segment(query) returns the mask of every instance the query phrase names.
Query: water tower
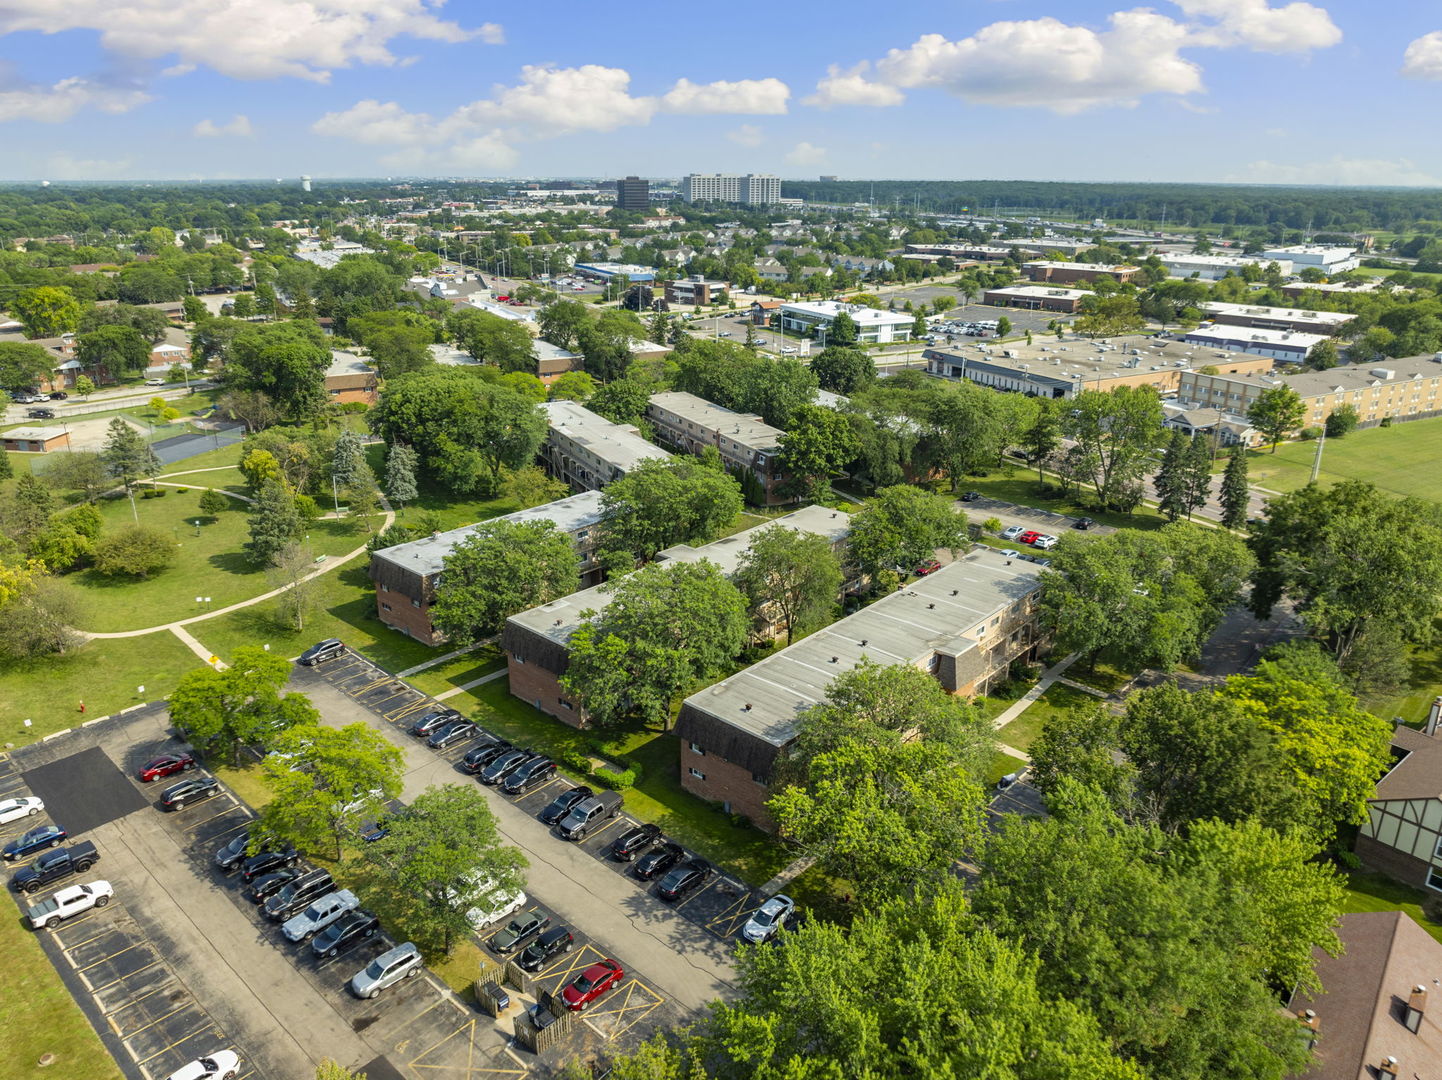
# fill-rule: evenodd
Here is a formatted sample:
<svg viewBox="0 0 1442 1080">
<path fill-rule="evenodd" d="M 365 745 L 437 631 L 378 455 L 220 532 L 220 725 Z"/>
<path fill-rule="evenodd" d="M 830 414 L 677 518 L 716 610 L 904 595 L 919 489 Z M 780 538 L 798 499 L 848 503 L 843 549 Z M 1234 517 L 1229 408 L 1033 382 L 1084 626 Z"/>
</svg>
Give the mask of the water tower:
<svg viewBox="0 0 1442 1080">
<path fill-rule="evenodd" d="M 301 187 L 304 192 L 310 192 L 312 189 L 311 176 L 303 176 L 300 178 L 301 182 Z"/>
</svg>

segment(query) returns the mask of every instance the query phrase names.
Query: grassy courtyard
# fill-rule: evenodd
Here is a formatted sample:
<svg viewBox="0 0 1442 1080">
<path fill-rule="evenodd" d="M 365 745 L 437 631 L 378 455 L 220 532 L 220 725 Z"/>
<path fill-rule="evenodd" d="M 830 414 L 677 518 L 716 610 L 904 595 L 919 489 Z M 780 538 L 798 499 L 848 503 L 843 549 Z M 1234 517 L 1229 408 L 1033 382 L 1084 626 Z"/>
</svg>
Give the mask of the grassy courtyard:
<svg viewBox="0 0 1442 1080">
<path fill-rule="evenodd" d="M 1343 913 L 1387 911 L 1401 910 L 1412 918 L 1437 940 L 1442 941 L 1442 925 L 1434 923 L 1424 917 L 1421 910 L 1422 892 L 1395 881 L 1378 872 L 1343 872 L 1342 879 L 1346 890 L 1343 903 Z"/>
<path fill-rule="evenodd" d="M 1442 470 L 1436 469 L 1436 462 L 1442 459 L 1442 418 L 1432 418 L 1354 431 L 1341 439 L 1328 439 L 1324 447 L 1319 481 L 1326 486 L 1344 479 L 1364 480 L 1394 494 L 1442 501 Z M 1264 449 L 1249 452 L 1249 479 L 1253 485 L 1275 491 L 1293 491 L 1309 483 L 1318 444 L 1314 442 L 1294 442 L 1279 446 L 1275 455 Z"/>
<path fill-rule="evenodd" d="M 1099 700 L 1093 696 L 1061 684 L 1055 683 L 1018 716 L 1000 729 L 999 736 L 1003 743 L 1024 751 L 1028 750 L 1047 724 L 1053 719 L 1076 709 L 1085 707 Z"/>
</svg>

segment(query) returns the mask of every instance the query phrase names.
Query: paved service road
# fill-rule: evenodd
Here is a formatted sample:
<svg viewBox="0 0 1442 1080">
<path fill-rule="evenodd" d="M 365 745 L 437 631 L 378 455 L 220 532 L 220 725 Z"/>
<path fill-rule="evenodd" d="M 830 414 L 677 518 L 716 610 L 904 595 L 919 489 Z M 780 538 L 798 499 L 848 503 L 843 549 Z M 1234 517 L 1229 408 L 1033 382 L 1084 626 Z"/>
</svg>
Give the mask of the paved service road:
<svg viewBox="0 0 1442 1080">
<path fill-rule="evenodd" d="M 327 725 L 340 726 L 361 719 L 379 731 L 406 755 L 402 801 L 409 802 L 429 787 L 450 784 L 474 784 L 485 792 L 503 836 L 523 851 L 529 861 L 526 887 L 562 918 L 607 947 L 626 964 L 646 973 L 657 988 L 686 1010 L 697 1010 L 716 998 L 733 996 L 731 947 L 699 926 L 647 897 L 635 883 L 601 863 L 580 846 L 562 842 L 528 810 L 461 773 L 448 762 L 329 683 L 315 670 L 297 668 L 290 686 L 309 695 Z"/>
</svg>

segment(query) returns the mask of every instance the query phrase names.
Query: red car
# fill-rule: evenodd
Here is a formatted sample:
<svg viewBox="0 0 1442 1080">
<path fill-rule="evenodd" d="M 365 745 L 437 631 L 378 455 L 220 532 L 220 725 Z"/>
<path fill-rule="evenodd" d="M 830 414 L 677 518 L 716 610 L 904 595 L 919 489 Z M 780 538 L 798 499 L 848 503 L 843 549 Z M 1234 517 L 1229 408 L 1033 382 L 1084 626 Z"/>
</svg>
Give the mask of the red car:
<svg viewBox="0 0 1442 1080">
<path fill-rule="evenodd" d="M 561 995 L 563 1001 L 569 1010 L 580 1011 L 622 980 L 625 974 L 623 969 L 614 959 L 605 959 L 587 968 L 575 979 L 564 988 Z"/>
<path fill-rule="evenodd" d="M 1036 531 L 1025 531 L 1018 536 L 1017 540 L 1023 544 L 1032 545 L 1043 535 Z"/>
<path fill-rule="evenodd" d="M 924 561 L 915 567 L 913 572 L 919 576 L 925 576 L 935 572 L 941 568 L 941 563 L 935 559 L 929 559 Z"/>
<path fill-rule="evenodd" d="M 195 768 L 196 762 L 191 755 L 183 753 L 161 755 L 152 759 L 139 769 L 137 775 L 140 782 L 150 782 L 160 778 L 168 777 Z"/>
</svg>

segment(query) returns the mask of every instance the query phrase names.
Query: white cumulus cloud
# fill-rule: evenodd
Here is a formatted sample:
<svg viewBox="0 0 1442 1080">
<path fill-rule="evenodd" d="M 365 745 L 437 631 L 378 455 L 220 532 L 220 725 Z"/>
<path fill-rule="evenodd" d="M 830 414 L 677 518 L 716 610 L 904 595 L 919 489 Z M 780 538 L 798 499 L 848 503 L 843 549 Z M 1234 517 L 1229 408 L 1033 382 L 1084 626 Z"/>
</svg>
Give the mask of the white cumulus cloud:
<svg viewBox="0 0 1442 1080">
<path fill-rule="evenodd" d="M 248 137 L 253 135 L 253 129 L 249 118 L 242 114 L 237 114 L 229 122 L 218 125 L 207 117 L 194 126 L 192 134 L 198 137 Z"/>
<path fill-rule="evenodd" d="M 696 84 L 682 77 L 661 99 L 660 106 L 664 112 L 695 115 L 718 114 L 738 114 L 765 115 L 786 114 L 790 88 L 778 78 L 732 81 L 719 81 L 708 84 Z"/>
<path fill-rule="evenodd" d="M 79 77 L 69 77 L 50 85 L 12 86 L 0 89 L 0 122 L 23 120 L 53 123 L 66 121 L 82 110 L 93 109 L 110 114 L 125 113 L 153 99 L 150 95 L 133 87 L 117 87 Z"/>
<path fill-rule="evenodd" d="M 764 141 L 764 135 L 762 129 L 755 125 L 749 124 L 742 124 L 735 130 L 731 131 L 726 134 L 727 139 L 739 145 L 751 148 L 759 147 Z"/>
<path fill-rule="evenodd" d="M 825 148 L 816 146 L 806 141 L 797 143 L 784 157 L 789 164 L 796 166 L 805 166 L 819 164 L 825 160 L 828 152 Z"/>
<path fill-rule="evenodd" d="M 1423 79 L 1442 79 L 1442 31 L 1433 31 L 1416 39 L 1409 44 L 1404 54 L 1402 73 L 1409 77 Z"/>
<path fill-rule="evenodd" d="M 1254 161 L 1246 166 L 1245 172 L 1227 178 L 1227 182 L 1359 186 L 1380 186 L 1429 187 L 1442 186 L 1442 178 L 1427 171 L 1408 158 L 1384 159 L 1349 158 L 1338 155 L 1329 160 L 1299 164 L 1274 162 L 1267 160 Z"/>
<path fill-rule="evenodd" d="M 1216 20 L 1197 31 L 1195 44 L 1223 47 L 1240 46 L 1268 53 L 1304 52 L 1334 46 L 1342 40 L 1342 34 L 1325 9 L 1299 0 L 1274 8 L 1265 0 L 1174 0 L 1178 7 L 1189 16 Z"/>
<path fill-rule="evenodd" d="M 803 99 L 803 104 L 824 108 L 836 106 L 865 106 L 884 107 L 900 105 L 906 100 L 903 92 L 894 86 L 871 81 L 865 75 L 871 65 L 865 60 L 849 69 L 844 70 L 838 65 L 829 65 L 827 77 L 818 81 L 815 93 Z"/>
</svg>

